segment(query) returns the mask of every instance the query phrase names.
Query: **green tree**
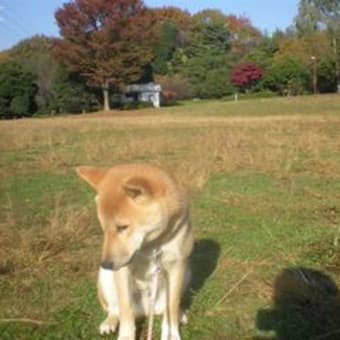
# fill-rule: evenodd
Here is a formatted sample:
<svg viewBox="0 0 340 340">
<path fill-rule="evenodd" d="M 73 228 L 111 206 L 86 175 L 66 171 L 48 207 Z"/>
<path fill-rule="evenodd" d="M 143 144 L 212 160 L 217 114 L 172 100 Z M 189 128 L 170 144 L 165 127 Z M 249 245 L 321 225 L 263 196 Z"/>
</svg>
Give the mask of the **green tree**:
<svg viewBox="0 0 340 340">
<path fill-rule="evenodd" d="M 340 32 L 340 1 L 336 0 L 315 0 L 320 10 L 320 18 L 326 25 L 331 38 L 332 43 L 334 60 L 336 77 L 337 88 L 337 92 L 340 93 Z"/>
<path fill-rule="evenodd" d="M 242 62 L 251 62 L 256 64 L 260 66 L 264 69 L 266 69 L 272 64 L 274 55 L 278 50 L 278 45 L 276 41 L 271 37 L 267 36 L 263 36 L 255 46 L 246 54 L 244 56 Z"/>
<path fill-rule="evenodd" d="M 55 80 L 51 89 L 52 97 L 49 109 L 57 113 L 77 113 L 93 111 L 99 109 L 99 99 L 98 101 L 99 94 L 87 86 L 85 81 L 78 75 L 80 74 L 70 73 L 64 66 L 59 66 L 57 70 Z"/>
<path fill-rule="evenodd" d="M 178 68 L 178 64 L 182 62 L 178 57 L 182 54 L 183 48 L 187 45 L 189 38 L 190 27 L 192 23 L 191 18 L 189 13 L 178 8 L 174 7 L 165 7 L 163 8 L 156 8 L 152 10 L 156 22 L 154 26 L 154 35 L 156 36 L 154 50 L 154 59 L 152 65 L 154 74 L 159 75 L 174 74 Z"/>
<path fill-rule="evenodd" d="M 11 61 L 1 63 L 0 68 L 0 115 L 3 116 L 31 115 L 36 112 L 35 98 L 37 90 L 37 86 L 35 84 L 36 76 L 31 72 L 26 70 L 20 65 Z"/>
<path fill-rule="evenodd" d="M 205 98 L 221 98 L 225 96 L 233 93 L 236 91 L 235 87 L 231 84 L 230 80 L 230 70 L 225 67 L 224 68 L 209 70 L 206 73 L 203 83 L 197 85 L 200 97 Z"/>
<path fill-rule="evenodd" d="M 230 49 L 229 38 L 229 32 L 225 24 L 225 16 L 220 11 L 212 10 L 206 10 L 198 13 L 193 16 L 193 25 L 191 39 L 185 50 L 185 54 L 187 59 L 183 65 L 182 72 L 191 82 L 195 88 L 198 95 L 203 98 L 212 97 L 220 97 L 230 92 L 230 84 L 228 75 L 231 68 L 226 57 L 227 53 Z M 216 75 L 215 82 L 211 81 Z"/>
<path fill-rule="evenodd" d="M 299 95 L 304 93 L 308 91 L 310 87 L 311 79 L 311 74 L 309 69 L 302 60 L 292 55 L 285 54 L 285 55 L 274 58 L 273 64 L 268 68 L 264 76 L 263 82 L 265 87 L 274 92 L 278 92 L 283 95 Z"/>
<path fill-rule="evenodd" d="M 315 1 L 307 0 L 300 0 L 297 17 L 296 15 L 295 20 L 295 26 L 299 35 L 300 36 L 304 36 L 312 33 L 316 31 L 320 28 L 320 21 L 319 23 L 320 16 L 320 12 L 316 5 Z"/>
<path fill-rule="evenodd" d="M 163 24 L 160 38 L 155 48 L 155 58 L 152 64 L 154 73 L 162 75 L 169 73 L 171 68 L 170 64 L 174 54 L 176 50 L 179 46 L 178 39 L 177 39 L 179 32 L 175 24 L 171 22 L 167 22 Z"/>
<path fill-rule="evenodd" d="M 230 40 L 231 50 L 237 60 L 239 61 L 240 56 L 242 57 L 248 52 L 252 50 L 262 39 L 262 35 L 260 31 L 252 25 L 251 20 L 243 16 L 227 15 L 225 23 L 230 33 Z"/>
<path fill-rule="evenodd" d="M 55 39 L 41 35 L 36 35 L 32 37 L 21 41 L 9 50 L 9 58 L 29 70 L 37 76 L 36 83 L 38 86 L 39 90 L 37 94 L 36 99 L 39 111 L 43 112 L 48 110 L 51 98 L 52 98 L 52 88 L 56 75 L 58 64 L 51 54 L 55 43 Z"/>
<path fill-rule="evenodd" d="M 29 115 L 30 111 L 30 99 L 29 95 L 25 94 L 26 95 L 17 96 L 12 99 L 10 105 L 10 109 L 11 113 L 15 116 L 19 116 L 20 117 Z"/>
<path fill-rule="evenodd" d="M 340 15 L 340 1 L 336 0 L 300 0 L 299 11 L 295 19 L 295 24 L 297 31 L 300 36 L 304 36 L 322 30 L 327 30 L 330 38 L 332 49 L 334 68 L 335 69 L 334 76 L 337 86 L 338 92 L 340 92 Z"/>
</svg>

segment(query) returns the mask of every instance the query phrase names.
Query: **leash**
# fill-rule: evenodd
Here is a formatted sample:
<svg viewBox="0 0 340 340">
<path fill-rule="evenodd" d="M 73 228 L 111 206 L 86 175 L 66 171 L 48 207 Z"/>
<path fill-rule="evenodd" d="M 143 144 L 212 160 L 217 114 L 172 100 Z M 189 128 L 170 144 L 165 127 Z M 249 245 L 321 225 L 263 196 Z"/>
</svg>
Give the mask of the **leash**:
<svg viewBox="0 0 340 340">
<path fill-rule="evenodd" d="M 149 317 L 148 324 L 147 340 L 152 340 L 153 334 L 154 315 L 158 289 L 159 283 L 159 278 L 161 270 L 159 260 L 160 250 L 156 249 L 154 249 L 152 253 L 151 259 L 152 263 L 151 273 L 152 277 L 150 291 Z"/>
</svg>

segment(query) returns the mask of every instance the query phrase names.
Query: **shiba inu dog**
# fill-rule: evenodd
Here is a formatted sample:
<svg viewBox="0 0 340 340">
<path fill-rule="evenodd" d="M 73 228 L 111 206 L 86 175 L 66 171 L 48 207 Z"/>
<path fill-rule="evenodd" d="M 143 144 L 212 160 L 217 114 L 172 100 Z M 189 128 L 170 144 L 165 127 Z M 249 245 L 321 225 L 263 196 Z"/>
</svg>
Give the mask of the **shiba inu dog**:
<svg viewBox="0 0 340 340">
<path fill-rule="evenodd" d="M 81 166 L 77 168 L 78 175 L 91 185 L 98 194 L 95 199 L 97 207 L 97 215 L 104 233 L 104 239 L 101 264 L 98 277 L 98 296 L 102 306 L 108 314 L 107 318 L 101 324 L 99 329 L 101 334 L 107 334 L 115 331 L 119 323 L 118 340 L 135 340 L 135 318 L 149 313 L 150 299 L 150 283 L 152 276 L 152 266 L 151 255 L 156 249 L 160 268 L 160 280 L 154 309 L 155 313 L 163 315 L 161 340 L 180 340 L 179 323 L 183 316 L 180 305 L 182 295 L 188 283 L 190 275 L 188 260 L 193 248 L 194 241 L 189 217 L 187 197 L 182 187 L 170 173 L 158 166 L 146 164 L 127 164 L 115 166 L 109 169 Z"/>
</svg>

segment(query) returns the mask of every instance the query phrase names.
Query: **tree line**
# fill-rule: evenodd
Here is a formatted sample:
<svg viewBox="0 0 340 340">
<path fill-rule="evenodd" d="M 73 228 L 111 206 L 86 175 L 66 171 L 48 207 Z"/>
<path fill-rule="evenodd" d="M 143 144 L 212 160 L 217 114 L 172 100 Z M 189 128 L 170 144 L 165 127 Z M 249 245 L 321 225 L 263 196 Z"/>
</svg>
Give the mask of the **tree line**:
<svg viewBox="0 0 340 340">
<path fill-rule="evenodd" d="M 61 38 L 34 36 L 20 42 L 9 50 L 0 52 L 0 116 L 28 116 L 37 113 L 81 112 L 102 109 L 108 110 L 114 105 L 120 106 L 119 95 L 127 84 L 153 82 L 161 84 L 163 103 L 170 103 L 177 100 L 193 98 L 224 98 L 236 93 L 246 96 L 298 95 L 316 92 L 320 93 L 340 91 L 339 70 L 340 66 L 340 2 L 332 0 L 301 0 L 293 24 L 285 30 L 277 30 L 271 35 L 262 32 L 252 24 L 248 18 L 224 13 L 219 10 L 207 9 L 193 14 L 175 7 L 147 8 L 141 0 L 74 0 L 66 3 L 56 11 L 55 16 Z"/>
</svg>

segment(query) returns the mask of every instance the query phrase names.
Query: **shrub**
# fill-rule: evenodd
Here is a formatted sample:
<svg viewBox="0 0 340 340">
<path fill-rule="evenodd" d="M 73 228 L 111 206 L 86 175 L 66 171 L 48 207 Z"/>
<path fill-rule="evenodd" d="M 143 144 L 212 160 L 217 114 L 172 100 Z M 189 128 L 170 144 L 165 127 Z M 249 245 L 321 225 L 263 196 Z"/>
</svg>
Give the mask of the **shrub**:
<svg viewBox="0 0 340 340">
<path fill-rule="evenodd" d="M 278 58 L 274 61 L 272 65 L 268 68 L 267 72 L 264 77 L 264 86 L 274 92 L 278 92 L 282 95 L 299 95 L 307 92 L 310 86 L 311 79 L 310 71 L 303 61 L 292 55 L 285 55 L 284 57 Z"/>
<path fill-rule="evenodd" d="M 171 105 L 176 103 L 177 93 L 175 91 L 167 90 L 163 90 L 161 93 L 161 100 L 163 105 Z"/>
<path fill-rule="evenodd" d="M 236 91 L 232 85 L 229 80 L 229 71 L 226 69 L 216 69 L 212 70 L 206 72 L 205 76 L 201 83 L 197 83 L 198 94 L 200 98 L 221 98 Z"/>
<path fill-rule="evenodd" d="M 262 78 L 263 72 L 260 66 L 256 64 L 252 63 L 243 63 L 238 65 L 233 69 L 231 81 L 232 81 L 233 85 L 239 88 L 243 91 L 249 90 Z"/>
<path fill-rule="evenodd" d="M 119 107 L 119 109 L 124 110 L 134 110 L 146 108 L 154 108 L 153 103 L 149 102 L 138 101 L 134 101 L 134 102 L 120 104 Z"/>
<path fill-rule="evenodd" d="M 30 110 L 30 100 L 28 95 L 23 95 L 21 96 L 17 96 L 13 98 L 10 104 L 10 112 L 11 112 L 13 116 L 18 117 L 27 116 L 31 115 Z"/>
<path fill-rule="evenodd" d="M 5 97 L 0 97 L 0 118 L 5 118 L 9 116 L 10 114 L 9 108 L 8 99 L 4 98 Z"/>
<path fill-rule="evenodd" d="M 0 115 L 3 117 L 10 117 L 13 113 L 13 116 L 31 115 L 36 112 L 35 97 L 38 89 L 34 82 L 36 77 L 31 73 L 18 64 L 10 61 L 1 63 L 0 70 Z"/>
<path fill-rule="evenodd" d="M 54 84 L 52 88 L 53 94 L 53 98 L 50 104 L 50 109 L 58 113 L 77 113 L 93 111 L 98 109 L 98 101 L 96 96 L 95 91 L 91 91 L 85 84 L 82 78 L 75 74 L 69 73 L 64 67 L 59 67 L 56 75 L 56 79 Z"/>
<path fill-rule="evenodd" d="M 175 95 L 170 100 L 176 100 L 187 99 L 191 98 L 195 96 L 195 92 L 193 87 L 189 80 L 181 75 L 177 74 L 175 75 L 167 75 L 161 76 L 159 75 L 155 77 L 156 83 L 160 84 L 162 89 L 162 93 L 165 100 L 166 100 L 166 93 L 171 93 Z"/>
</svg>

